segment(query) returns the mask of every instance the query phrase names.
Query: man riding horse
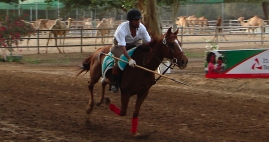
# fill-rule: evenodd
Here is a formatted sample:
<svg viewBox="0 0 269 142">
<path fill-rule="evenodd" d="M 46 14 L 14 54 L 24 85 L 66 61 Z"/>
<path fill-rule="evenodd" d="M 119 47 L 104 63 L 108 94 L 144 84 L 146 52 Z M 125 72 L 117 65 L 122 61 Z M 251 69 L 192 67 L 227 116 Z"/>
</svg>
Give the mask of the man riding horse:
<svg viewBox="0 0 269 142">
<path fill-rule="evenodd" d="M 141 23 L 141 17 L 142 19 L 141 12 L 136 9 L 132 9 L 128 11 L 127 15 L 127 19 L 128 21 L 121 23 L 117 28 L 114 35 L 114 46 L 112 46 L 110 50 L 113 55 L 118 58 L 123 54 L 128 60 L 130 66 L 134 67 L 136 63 L 128 54 L 126 48 L 131 47 L 135 47 L 141 44 L 141 40 L 145 43 L 149 43 L 151 41 L 151 37 L 149 35 L 148 31 L 147 31 L 145 26 Z M 119 88 L 118 82 L 119 78 L 119 69 L 117 61 L 117 59 L 115 59 L 115 60 L 112 72 L 112 82 L 111 91 L 115 93 L 118 92 Z M 147 44 L 145 45 L 148 46 Z"/>
<path fill-rule="evenodd" d="M 165 58 L 172 60 L 174 66 L 179 66 L 179 69 L 183 69 L 187 67 L 188 60 L 184 52 L 178 39 L 178 29 L 174 32 L 172 32 L 172 26 L 162 35 L 150 37 L 144 25 L 140 24 L 141 14 L 137 9 L 133 9 L 128 12 L 127 17 L 128 21 L 120 24 L 115 34 L 114 47 L 111 45 L 100 48 L 89 57 L 84 60 L 82 64 L 81 71 L 76 75 L 77 77 L 84 71 L 89 72 L 90 76 L 88 82 L 88 88 L 90 93 L 89 100 L 86 107 L 86 111 L 89 115 L 92 111 L 95 103 L 94 98 L 94 85 L 99 81 L 102 76 L 102 89 L 100 98 L 96 105 L 99 106 L 104 102 L 109 108 L 109 109 L 119 116 L 126 116 L 128 107 L 129 101 L 132 96 L 136 96 L 135 104 L 131 122 L 131 134 L 136 137 L 144 136 L 138 133 L 138 118 L 141 106 L 147 96 L 148 96 L 150 88 L 156 83 L 155 72 L 164 59 Z M 114 87 L 113 91 L 116 92 L 120 87 L 120 107 L 112 103 L 108 97 L 105 98 L 105 88 L 109 83 L 113 82 Z M 114 59 L 110 58 L 112 53 L 117 57 L 122 56 L 119 60 L 120 60 L 119 66 L 121 70 L 120 71 L 117 65 L 117 61 L 111 65 Z M 131 48 L 139 44 L 140 39 L 145 43 L 130 50 L 126 51 L 129 47 L 128 45 L 132 44 Z M 131 67 L 121 64 L 126 61 Z M 121 78 L 116 85 L 118 78 L 120 73 Z"/>
</svg>

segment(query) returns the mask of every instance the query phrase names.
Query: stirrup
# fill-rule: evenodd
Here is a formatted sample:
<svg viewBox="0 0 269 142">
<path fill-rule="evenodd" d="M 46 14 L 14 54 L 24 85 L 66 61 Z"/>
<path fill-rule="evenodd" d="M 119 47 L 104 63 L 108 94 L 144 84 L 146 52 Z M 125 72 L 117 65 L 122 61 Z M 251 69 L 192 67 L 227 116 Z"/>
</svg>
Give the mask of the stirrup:
<svg viewBox="0 0 269 142">
<path fill-rule="evenodd" d="M 119 90 L 119 89 L 118 85 L 113 85 L 111 86 L 111 90 L 113 93 L 117 93 Z"/>
</svg>

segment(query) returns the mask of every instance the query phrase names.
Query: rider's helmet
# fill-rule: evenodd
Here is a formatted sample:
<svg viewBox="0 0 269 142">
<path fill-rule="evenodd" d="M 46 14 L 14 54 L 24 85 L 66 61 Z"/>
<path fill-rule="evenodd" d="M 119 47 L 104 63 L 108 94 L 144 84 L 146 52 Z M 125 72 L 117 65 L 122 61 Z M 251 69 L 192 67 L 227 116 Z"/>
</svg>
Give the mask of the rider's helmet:
<svg viewBox="0 0 269 142">
<path fill-rule="evenodd" d="M 128 11 L 127 16 L 127 20 L 129 21 L 134 20 L 138 20 L 142 18 L 141 12 L 139 10 L 135 9 L 132 9 Z"/>
</svg>

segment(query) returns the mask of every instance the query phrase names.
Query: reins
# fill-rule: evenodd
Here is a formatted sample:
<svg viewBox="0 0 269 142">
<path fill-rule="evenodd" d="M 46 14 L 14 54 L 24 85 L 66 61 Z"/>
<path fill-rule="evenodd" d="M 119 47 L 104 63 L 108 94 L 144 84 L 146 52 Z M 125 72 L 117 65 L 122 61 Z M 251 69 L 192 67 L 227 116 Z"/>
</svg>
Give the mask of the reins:
<svg viewBox="0 0 269 142">
<path fill-rule="evenodd" d="M 162 75 L 163 75 L 167 72 L 169 68 L 174 69 L 172 68 L 176 65 L 175 64 L 171 64 L 168 66 L 162 62 L 162 64 L 163 64 L 168 67 L 162 72 Z M 156 80 L 155 78 L 155 83 L 162 77 L 161 74 Z M 173 67 L 170 66 L 174 65 L 173 66 Z"/>
<path fill-rule="evenodd" d="M 161 76 L 169 79 L 176 82 L 180 83 L 184 85 L 189 86 L 189 84 L 187 84 L 181 81 L 176 80 L 168 76 L 161 74 L 159 74 L 159 73 L 146 68 L 138 65 L 136 64 L 135 63 L 135 67 L 137 67 L 144 70 L 152 73 L 157 74 Z M 129 62 L 124 60 L 110 55 L 105 53 L 100 53 L 105 55 L 113 58 L 119 60 L 128 64 Z"/>
<path fill-rule="evenodd" d="M 159 59 L 153 52 L 151 47 L 149 48 L 151 53 L 160 63 L 161 64 L 162 64 L 167 67 L 162 73 L 163 76 L 169 69 L 173 69 L 175 66 L 179 66 L 175 63 L 177 63 L 177 59 L 172 55 L 171 54 L 172 58 L 173 56 L 172 63 L 168 66 L 162 62 L 163 61 Z M 169 53 L 172 54 L 169 48 L 167 44 L 167 42 L 166 42 L 169 37 L 173 37 L 171 36 L 170 36 L 166 38 L 165 37 L 163 38 L 162 43 L 167 47 L 168 47 Z M 162 76 L 160 75 L 156 80 L 155 78 L 155 84 Z M 179 55 L 177 54 L 181 54 L 184 52 L 179 52 L 181 53 L 177 53 L 175 56 Z M 172 35 L 175 36 L 177 35 Z"/>
</svg>

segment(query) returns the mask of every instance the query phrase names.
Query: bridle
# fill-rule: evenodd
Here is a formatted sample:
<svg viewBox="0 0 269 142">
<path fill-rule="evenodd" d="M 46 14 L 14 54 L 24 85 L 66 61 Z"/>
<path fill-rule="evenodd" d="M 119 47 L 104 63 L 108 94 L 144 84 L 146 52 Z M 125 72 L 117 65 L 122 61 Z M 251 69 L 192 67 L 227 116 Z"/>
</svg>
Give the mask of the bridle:
<svg viewBox="0 0 269 142">
<path fill-rule="evenodd" d="M 166 38 L 164 37 L 162 41 L 163 45 L 164 43 L 165 45 L 168 49 L 169 50 L 172 57 L 174 58 L 178 56 L 179 55 L 181 55 L 185 53 L 181 50 L 183 49 L 180 49 L 181 51 L 174 55 L 172 53 L 170 50 L 170 49 L 167 43 L 167 39 L 171 37 L 177 37 L 177 35 L 174 35 L 170 36 Z M 181 47 L 179 44 L 178 45 Z"/>
<path fill-rule="evenodd" d="M 163 44 L 168 48 L 170 55 L 171 53 L 172 60 L 171 58 L 172 64 L 169 66 L 168 66 L 165 64 L 153 53 L 152 48 L 150 48 L 151 53 L 158 61 L 169 69 L 169 68 L 173 69 L 174 66 L 178 66 L 177 63 L 178 62 L 176 57 L 179 55 L 185 54 L 184 53 L 181 48 L 181 52 L 176 53 L 178 54 L 173 55 L 172 52 L 167 43 L 167 39 L 169 39 L 171 37 L 175 37 L 178 35 L 171 35 L 173 36 L 165 37 L 165 35 L 162 41 Z M 173 67 L 170 66 L 173 65 Z"/>
<path fill-rule="evenodd" d="M 170 53 L 172 58 L 171 60 L 171 64 L 168 66 L 165 64 L 153 53 L 152 48 L 149 48 L 152 55 L 162 64 L 167 67 L 166 70 L 165 70 L 161 73 L 164 74 L 170 69 L 172 69 L 176 66 L 178 66 L 177 62 L 178 62 L 176 57 L 179 55 L 181 55 L 185 53 L 181 50 L 183 49 L 179 49 L 182 51 L 178 53 L 174 55 L 173 56 L 172 52 L 167 43 L 167 39 L 171 37 L 176 37 L 176 35 L 173 35 L 166 38 L 165 35 L 162 41 L 163 44 L 168 48 L 169 52 Z M 159 76 L 156 80 L 155 78 L 155 84 L 159 79 L 163 76 Z M 178 45 L 180 46 L 179 43 Z"/>
</svg>

